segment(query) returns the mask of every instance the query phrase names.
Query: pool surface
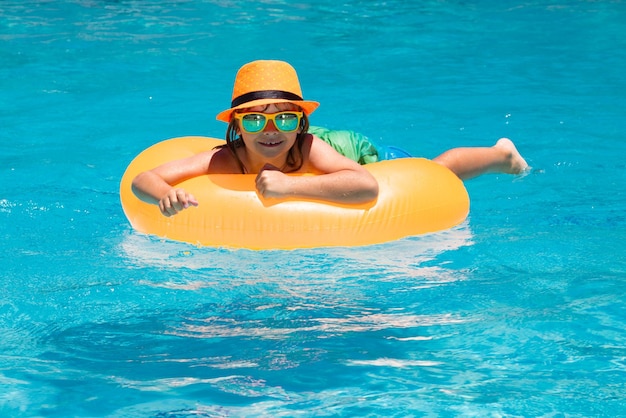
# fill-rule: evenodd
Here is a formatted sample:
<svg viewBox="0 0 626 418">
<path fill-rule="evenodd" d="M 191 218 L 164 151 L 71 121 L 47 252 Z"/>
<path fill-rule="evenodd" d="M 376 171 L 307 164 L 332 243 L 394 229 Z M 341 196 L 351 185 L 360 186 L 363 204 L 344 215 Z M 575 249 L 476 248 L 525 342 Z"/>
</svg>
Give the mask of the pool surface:
<svg viewBox="0 0 626 418">
<path fill-rule="evenodd" d="M 268 1 L 125 0 L 6 1 L 0 6 L 0 416 L 21 417 L 449 416 L 502 417 L 616 417 L 626 412 L 626 77 L 626 3 L 622 1 L 521 2 L 403 1 L 306 2 Z M 241 65 L 254 59 L 283 59 L 297 68 L 305 98 L 322 102 L 310 120 L 313 125 L 360 131 L 382 146 L 396 146 L 429 159 L 454 146 L 492 145 L 499 137 L 511 137 L 533 168 L 526 176 L 488 175 L 465 182 L 471 198 L 470 216 L 462 225 L 447 231 L 367 247 L 273 251 L 256 251 L 198 247 L 139 234 L 131 229 L 119 203 L 119 182 L 127 165 L 140 151 L 165 138 L 189 135 L 224 136 L 226 126 L 214 117 L 229 105 L 234 74 Z"/>
</svg>

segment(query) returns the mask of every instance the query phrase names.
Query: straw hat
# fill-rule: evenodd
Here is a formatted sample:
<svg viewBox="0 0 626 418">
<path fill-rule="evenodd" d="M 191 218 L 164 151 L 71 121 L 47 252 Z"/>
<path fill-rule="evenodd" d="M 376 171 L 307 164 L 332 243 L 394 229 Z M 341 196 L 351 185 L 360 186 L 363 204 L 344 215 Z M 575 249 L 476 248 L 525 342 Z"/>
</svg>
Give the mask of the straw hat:
<svg viewBox="0 0 626 418">
<path fill-rule="evenodd" d="M 230 108 L 219 113 L 216 118 L 221 121 L 229 123 L 233 110 L 274 103 L 292 103 L 302 108 L 305 114 L 309 115 L 319 106 L 319 102 L 303 100 L 302 93 L 296 71 L 291 65 L 283 61 L 267 60 L 259 60 L 243 65 L 236 75 Z"/>
</svg>

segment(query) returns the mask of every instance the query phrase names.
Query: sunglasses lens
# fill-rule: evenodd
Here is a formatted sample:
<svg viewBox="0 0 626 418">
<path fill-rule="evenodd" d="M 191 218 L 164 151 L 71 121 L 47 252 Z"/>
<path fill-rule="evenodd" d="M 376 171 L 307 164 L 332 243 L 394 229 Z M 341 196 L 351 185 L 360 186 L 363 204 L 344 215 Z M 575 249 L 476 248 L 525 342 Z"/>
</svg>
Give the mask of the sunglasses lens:
<svg viewBox="0 0 626 418">
<path fill-rule="evenodd" d="M 266 117 L 262 114 L 245 114 L 241 120 L 242 127 L 246 132 L 253 133 L 259 132 L 263 130 L 266 124 Z"/>
<path fill-rule="evenodd" d="M 299 116 L 294 113 L 290 113 L 284 112 L 286 113 L 281 113 L 276 115 L 275 119 L 274 119 L 276 127 L 279 131 L 286 132 L 292 132 L 298 129 L 299 121 Z"/>
</svg>

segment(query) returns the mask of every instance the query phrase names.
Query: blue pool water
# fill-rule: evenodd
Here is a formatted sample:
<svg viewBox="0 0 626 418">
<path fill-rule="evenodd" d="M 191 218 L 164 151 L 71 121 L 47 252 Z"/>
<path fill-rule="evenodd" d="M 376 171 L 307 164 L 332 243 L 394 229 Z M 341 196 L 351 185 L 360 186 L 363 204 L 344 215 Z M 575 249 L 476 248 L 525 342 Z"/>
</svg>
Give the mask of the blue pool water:
<svg viewBox="0 0 626 418">
<path fill-rule="evenodd" d="M 0 11 L 0 417 L 372 416 L 609 417 L 626 415 L 626 195 L 626 78 L 626 4 L 622 1 L 521 2 L 403 1 L 271 1 L 117 0 L 29 1 L 3 0 Z M 379 144 L 398 146 L 414 154 L 432 158 L 449 147 L 491 144 L 504 135 L 513 139 L 534 169 L 526 176 L 489 175 L 466 182 L 472 204 L 469 220 L 453 230 L 369 247 L 260 252 L 196 247 L 133 233 L 119 206 L 118 187 L 124 169 L 138 152 L 164 138 L 186 135 L 224 136 L 225 126 L 213 117 L 229 104 L 234 74 L 244 62 L 266 58 L 288 60 L 298 69 L 305 97 L 323 103 L 311 120 L 316 125 L 361 131 Z"/>
</svg>

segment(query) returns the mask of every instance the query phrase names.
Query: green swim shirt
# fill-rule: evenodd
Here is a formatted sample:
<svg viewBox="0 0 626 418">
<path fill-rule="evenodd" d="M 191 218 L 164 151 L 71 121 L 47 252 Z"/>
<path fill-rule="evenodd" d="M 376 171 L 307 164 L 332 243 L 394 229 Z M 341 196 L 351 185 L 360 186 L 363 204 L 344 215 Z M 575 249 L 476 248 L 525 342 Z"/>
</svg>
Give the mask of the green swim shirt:
<svg viewBox="0 0 626 418">
<path fill-rule="evenodd" d="M 332 130 L 321 127 L 310 126 L 308 132 L 318 137 L 326 142 L 341 154 L 357 162 L 362 165 L 379 161 L 379 154 L 377 149 L 369 140 L 366 136 L 356 132 L 345 130 Z"/>
</svg>

